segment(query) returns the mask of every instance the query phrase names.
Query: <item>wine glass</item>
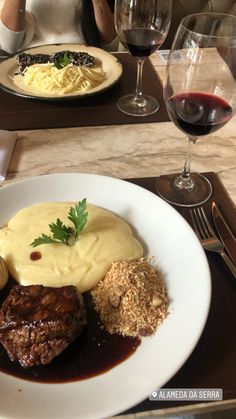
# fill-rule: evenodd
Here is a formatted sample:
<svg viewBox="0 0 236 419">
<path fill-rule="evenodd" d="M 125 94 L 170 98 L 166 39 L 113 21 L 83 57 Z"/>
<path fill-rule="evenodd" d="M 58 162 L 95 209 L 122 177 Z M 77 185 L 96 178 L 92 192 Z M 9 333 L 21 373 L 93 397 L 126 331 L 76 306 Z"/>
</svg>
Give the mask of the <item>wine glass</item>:
<svg viewBox="0 0 236 419">
<path fill-rule="evenodd" d="M 181 21 L 170 52 L 167 67 L 166 79 L 164 83 L 164 97 L 169 116 L 176 126 L 188 136 L 189 147 L 182 174 L 161 176 L 157 179 L 156 188 L 159 195 L 169 202 L 178 206 L 185 206 L 189 207 L 199 205 L 207 201 L 212 193 L 212 187 L 208 179 L 200 174 L 190 172 L 192 145 L 196 143 L 197 138 L 214 132 L 226 124 L 234 114 L 236 109 L 236 16 L 214 13 L 200 13 L 187 16 Z"/>
<path fill-rule="evenodd" d="M 137 77 L 135 93 L 121 97 L 117 103 L 118 109 L 126 114 L 134 116 L 146 116 L 155 113 L 159 108 L 159 104 L 157 100 L 151 96 L 143 95 L 142 88 L 142 73 L 144 61 L 155 51 L 161 46 L 165 39 L 169 29 L 171 14 L 171 0 L 115 0 L 115 25 L 118 37 L 122 45 L 127 49 L 129 53 L 137 59 Z"/>
</svg>

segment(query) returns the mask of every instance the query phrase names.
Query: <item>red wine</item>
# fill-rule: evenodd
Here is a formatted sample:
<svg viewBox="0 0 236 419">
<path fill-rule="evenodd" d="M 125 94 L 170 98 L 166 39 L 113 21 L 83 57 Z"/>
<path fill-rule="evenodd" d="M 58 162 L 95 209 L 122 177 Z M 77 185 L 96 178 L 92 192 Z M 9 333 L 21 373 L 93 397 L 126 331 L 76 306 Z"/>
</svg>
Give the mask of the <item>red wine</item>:
<svg viewBox="0 0 236 419">
<path fill-rule="evenodd" d="M 233 111 L 230 105 L 222 98 L 216 95 L 199 92 L 187 92 L 185 93 L 178 94 L 169 98 L 167 102 L 167 109 L 171 118 L 178 128 L 187 133 L 193 136 L 199 136 L 208 134 L 217 130 L 227 123 L 233 115 Z"/>
<path fill-rule="evenodd" d="M 153 29 L 147 29 L 139 28 L 137 29 L 128 29 L 123 32 L 124 38 L 124 44 L 129 51 L 131 55 L 142 58 L 147 57 L 153 53 L 162 43 L 164 39 L 163 34 Z"/>
</svg>

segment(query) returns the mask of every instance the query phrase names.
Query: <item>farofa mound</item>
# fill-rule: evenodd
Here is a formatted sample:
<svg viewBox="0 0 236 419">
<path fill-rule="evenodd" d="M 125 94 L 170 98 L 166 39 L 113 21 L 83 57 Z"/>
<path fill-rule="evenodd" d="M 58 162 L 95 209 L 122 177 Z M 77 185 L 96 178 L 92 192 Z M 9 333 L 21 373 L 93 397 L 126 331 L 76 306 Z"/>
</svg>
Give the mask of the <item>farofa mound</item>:
<svg viewBox="0 0 236 419">
<path fill-rule="evenodd" d="M 108 332 L 121 334 L 125 336 L 144 336 L 152 334 L 167 316 L 168 306 L 168 300 L 167 291 L 164 283 L 156 266 L 148 259 L 142 258 L 137 260 L 114 262 L 104 277 L 91 292 L 96 310 L 98 311 L 101 320 Z"/>
</svg>

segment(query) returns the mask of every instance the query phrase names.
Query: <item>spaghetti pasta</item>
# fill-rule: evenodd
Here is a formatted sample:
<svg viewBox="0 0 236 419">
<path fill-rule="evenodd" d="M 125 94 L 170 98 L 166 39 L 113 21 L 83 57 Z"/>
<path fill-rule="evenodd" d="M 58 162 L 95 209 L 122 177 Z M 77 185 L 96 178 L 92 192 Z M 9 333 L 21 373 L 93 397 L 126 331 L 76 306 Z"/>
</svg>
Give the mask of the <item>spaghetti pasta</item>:
<svg viewBox="0 0 236 419">
<path fill-rule="evenodd" d="M 82 66 L 76 66 L 71 64 L 59 69 L 51 63 L 45 64 L 35 64 L 29 67 L 25 68 L 22 75 L 15 76 L 16 84 L 20 77 L 25 86 L 41 93 L 47 93 L 61 95 L 71 93 L 87 91 L 102 83 L 105 79 L 105 74 L 100 67 L 100 69 L 93 69 Z"/>
</svg>

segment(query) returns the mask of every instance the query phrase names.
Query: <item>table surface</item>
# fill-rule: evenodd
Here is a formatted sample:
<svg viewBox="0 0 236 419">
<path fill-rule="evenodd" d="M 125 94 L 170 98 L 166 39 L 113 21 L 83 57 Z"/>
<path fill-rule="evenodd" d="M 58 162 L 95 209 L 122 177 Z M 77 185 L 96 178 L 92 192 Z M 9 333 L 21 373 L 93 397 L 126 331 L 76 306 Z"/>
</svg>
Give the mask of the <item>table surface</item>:
<svg viewBox="0 0 236 419">
<path fill-rule="evenodd" d="M 6 183 L 31 176 L 60 172 L 83 172 L 100 174 L 123 178 L 158 176 L 162 174 L 179 172 L 183 167 L 187 145 L 187 137 L 170 122 L 154 123 L 71 128 L 31 130 L 18 132 L 18 140 L 10 164 Z M 206 137 L 200 137 L 195 147 L 192 164 L 192 170 L 202 172 L 213 171 L 218 173 L 232 200 L 236 203 L 236 140 L 235 136 L 236 128 L 236 119 L 235 117 L 220 130 Z M 163 79 L 165 71 L 165 62 L 161 56 L 156 53 L 152 57 L 152 62 L 161 79 Z"/>
<path fill-rule="evenodd" d="M 31 130 L 17 132 L 18 138 L 9 167 L 7 178 L 5 184 L 28 177 L 51 173 L 66 172 L 80 172 L 101 174 L 121 178 L 132 178 L 156 176 L 163 174 L 180 172 L 183 166 L 187 147 L 187 140 L 184 134 L 177 129 L 172 122 L 153 123 L 70 128 Z M 201 137 L 195 146 L 192 164 L 192 170 L 202 172 L 212 171 L 218 174 L 234 203 L 236 202 L 236 118 L 234 117 L 230 122 L 217 132 L 206 137 Z M 222 402 L 203 404 L 174 409 L 164 409 L 147 413 L 148 417 L 170 414 L 207 411 L 236 406 L 236 400 Z M 152 55 L 151 60 L 159 76 L 163 81 L 165 72 L 165 62 L 159 52 Z M 145 413 L 141 413 L 134 416 L 146 417 Z M 127 415 L 126 418 L 135 417 L 132 415 Z"/>
</svg>

